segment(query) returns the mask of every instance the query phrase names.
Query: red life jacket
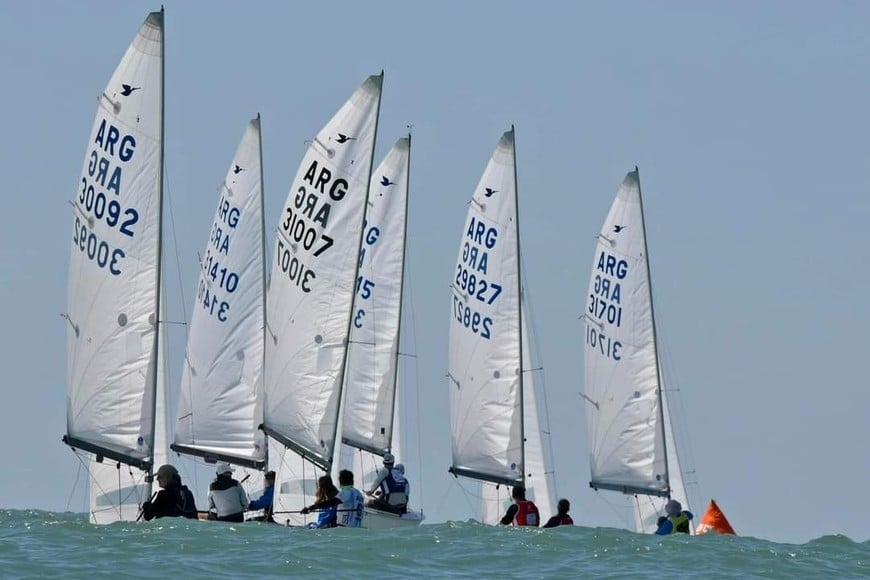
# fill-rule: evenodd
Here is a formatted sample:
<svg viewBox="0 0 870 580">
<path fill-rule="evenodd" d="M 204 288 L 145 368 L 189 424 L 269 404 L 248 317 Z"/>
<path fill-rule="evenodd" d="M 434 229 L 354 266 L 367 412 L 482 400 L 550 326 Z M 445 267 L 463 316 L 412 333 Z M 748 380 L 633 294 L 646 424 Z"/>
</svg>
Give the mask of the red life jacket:
<svg viewBox="0 0 870 580">
<path fill-rule="evenodd" d="M 572 518 L 567 514 L 563 514 L 565 515 L 560 516 L 559 523 L 559 525 L 573 525 L 574 523 Z"/>
<path fill-rule="evenodd" d="M 516 503 L 518 510 L 514 519 L 514 525 L 519 526 L 539 526 L 540 518 L 538 509 L 532 501 L 524 500 L 517 500 Z"/>
</svg>

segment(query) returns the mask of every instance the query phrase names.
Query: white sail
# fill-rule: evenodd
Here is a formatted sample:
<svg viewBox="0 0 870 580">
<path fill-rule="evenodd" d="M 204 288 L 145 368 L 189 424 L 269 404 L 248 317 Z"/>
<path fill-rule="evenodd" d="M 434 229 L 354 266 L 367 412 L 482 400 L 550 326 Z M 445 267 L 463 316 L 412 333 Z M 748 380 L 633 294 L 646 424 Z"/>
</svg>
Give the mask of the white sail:
<svg viewBox="0 0 870 580">
<path fill-rule="evenodd" d="M 585 392 L 590 448 L 592 488 L 619 491 L 637 496 L 639 527 L 642 521 L 654 521 L 667 497 L 678 497 L 685 507 L 685 495 L 676 458 L 658 361 L 645 234 L 638 174 L 634 171 L 628 174 L 620 187 L 597 241 L 585 311 Z"/>
<path fill-rule="evenodd" d="M 523 409 L 525 440 L 525 480 L 526 498 L 534 502 L 540 510 L 542 518 L 546 518 L 548 514 L 555 514 L 556 492 L 554 472 L 551 465 L 549 430 L 543 401 L 539 402 L 538 382 L 534 381 L 535 373 L 532 362 L 532 344 L 529 338 L 527 309 L 523 298 L 523 329 L 522 333 L 523 369 L 524 374 L 523 387 Z M 499 523 L 507 508 L 512 502 L 511 491 L 507 486 L 495 485 L 483 481 L 481 489 L 481 522 L 494 525 Z"/>
<path fill-rule="evenodd" d="M 155 419 L 158 359 L 157 317 L 159 310 L 163 78 L 163 13 L 157 11 L 147 17 L 98 100 L 97 114 L 88 144 L 83 168 L 72 202 L 73 226 L 68 289 L 67 374 L 67 433 L 63 440 L 71 447 L 94 454 L 95 461 L 104 458 L 105 465 L 90 464 L 95 477 L 92 483 L 92 522 L 135 519 L 137 513 L 128 507 L 133 497 L 147 499 L 151 484 L 146 481 L 156 454 Z M 144 482 L 147 493 L 133 492 Z"/>
<path fill-rule="evenodd" d="M 394 430 L 393 422 L 396 390 L 401 305 L 404 264 L 410 143 L 409 137 L 398 140 L 372 176 L 362 244 L 346 369 L 345 390 L 342 425 L 342 441 L 353 447 L 382 455 L 391 449 Z"/>
<path fill-rule="evenodd" d="M 523 350 L 523 394 L 525 446 L 525 481 L 526 497 L 537 505 L 540 511 L 542 518 L 556 513 L 556 489 L 554 472 L 551 463 L 551 451 L 549 426 L 545 403 L 542 396 L 542 381 L 535 381 L 537 373 L 532 364 L 532 347 L 529 337 L 529 328 L 527 310 L 523 298 L 523 324 L 522 328 Z"/>
<path fill-rule="evenodd" d="M 188 334 L 187 352 L 182 375 L 178 414 L 173 449 L 181 453 L 253 467 L 262 467 L 266 457 L 265 442 L 259 427 L 262 423 L 262 377 L 264 350 L 264 239 L 260 117 L 250 121 L 219 191 L 219 200 L 201 263 L 197 292 Z"/>
<path fill-rule="evenodd" d="M 304 515 L 297 512 L 303 508 L 314 503 L 318 479 L 324 472 L 292 450 L 286 448 L 271 437 L 268 441 L 269 469 L 276 471 L 275 491 L 273 501 L 273 517 L 276 522 L 290 526 L 303 526 L 317 520 L 317 514 Z"/>
<path fill-rule="evenodd" d="M 337 436 L 342 384 L 362 229 L 371 170 L 383 75 L 370 76 L 311 142 L 294 180 L 278 224 L 274 257 L 268 291 L 265 378 L 264 423 L 268 434 L 325 470 L 331 465 Z"/>
<path fill-rule="evenodd" d="M 520 328 L 520 295 L 514 135 L 512 130 L 502 136 L 475 191 L 469 206 L 452 281 L 452 303 L 449 336 L 449 382 L 453 462 L 452 473 L 495 483 L 519 484 L 523 483 L 522 402 L 522 366 Z"/>
<path fill-rule="evenodd" d="M 665 438 L 667 453 L 667 465 L 671 492 L 670 497 L 680 502 L 684 509 L 690 510 L 689 498 L 684 483 L 669 411 L 667 389 L 662 389 L 662 403 Z M 648 496 L 637 497 L 637 503 L 634 511 L 635 519 L 635 531 L 642 533 L 653 533 L 657 528 L 658 517 L 665 514 L 665 505 L 668 501 L 668 497 Z"/>
</svg>

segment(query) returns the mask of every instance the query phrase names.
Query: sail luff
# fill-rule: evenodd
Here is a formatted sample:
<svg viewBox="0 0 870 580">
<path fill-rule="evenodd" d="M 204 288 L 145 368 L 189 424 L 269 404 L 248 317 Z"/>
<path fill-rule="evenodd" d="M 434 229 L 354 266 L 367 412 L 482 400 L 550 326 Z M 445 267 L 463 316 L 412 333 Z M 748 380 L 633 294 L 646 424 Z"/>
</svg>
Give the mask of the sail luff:
<svg viewBox="0 0 870 580">
<path fill-rule="evenodd" d="M 405 205 L 403 218 L 402 249 L 401 269 L 402 273 L 399 280 L 398 307 L 398 323 L 396 331 L 395 342 L 396 346 L 394 356 L 392 390 L 393 394 L 390 415 L 394 419 L 390 431 L 388 450 L 394 450 L 395 431 L 398 427 L 398 413 L 397 409 L 399 370 L 398 372 L 401 343 L 401 325 L 403 309 L 405 277 L 404 277 L 406 258 L 408 222 L 410 195 L 411 138 L 410 131 L 407 136 L 408 144 L 408 155 L 405 176 Z"/>
<path fill-rule="evenodd" d="M 522 485 L 526 486 L 526 441 L 525 428 L 524 395 L 525 372 L 524 365 L 524 320 L 523 295 L 524 291 L 520 239 L 518 182 L 517 171 L 515 129 L 512 124 L 511 128 L 512 140 L 514 144 L 513 154 L 514 198 L 515 211 L 514 216 L 516 232 L 516 252 L 517 290 L 520 306 L 518 310 L 518 331 L 520 339 L 518 343 L 518 356 L 519 364 L 518 381 L 519 385 L 518 392 L 520 444 L 520 464 L 522 468 L 520 476 Z"/>
<path fill-rule="evenodd" d="M 161 33 L 161 41 L 159 65 L 160 70 L 159 137 L 158 185 L 157 232 L 157 256 L 156 279 L 157 296 L 155 304 L 155 324 L 157 328 L 154 339 L 154 349 L 152 357 L 155 367 L 152 391 L 151 422 L 152 444 L 152 463 L 149 467 L 146 479 L 150 496 L 153 480 L 151 476 L 155 470 L 153 462 L 157 453 L 157 427 L 158 397 L 163 397 L 165 393 L 158 394 L 158 388 L 161 384 L 161 373 L 165 370 L 160 360 L 162 344 L 161 325 L 165 324 L 163 318 L 162 295 L 162 266 L 163 262 L 162 249 L 163 226 L 164 162 L 165 145 L 164 141 L 165 127 L 165 34 Z M 161 5 L 161 26 L 165 23 L 165 9 Z M 165 445 L 169 442 L 164 440 L 161 444 Z M 163 424 L 165 429 L 165 417 L 163 417 Z M 165 408 L 159 411 L 165 414 Z"/>
<path fill-rule="evenodd" d="M 664 480 L 667 486 L 666 492 L 669 499 L 671 494 L 668 459 L 668 444 L 665 427 L 665 415 L 663 395 L 663 385 L 656 330 L 655 311 L 652 288 L 652 280 L 650 268 L 649 250 L 645 225 L 645 216 L 643 208 L 643 200 L 638 168 L 635 166 L 635 174 L 637 182 L 638 200 L 640 211 L 640 223 L 643 235 L 643 244 L 647 277 L 647 287 L 651 322 L 652 346 L 656 363 L 658 406 L 660 434 L 663 454 L 665 458 L 664 465 Z"/>
</svg>

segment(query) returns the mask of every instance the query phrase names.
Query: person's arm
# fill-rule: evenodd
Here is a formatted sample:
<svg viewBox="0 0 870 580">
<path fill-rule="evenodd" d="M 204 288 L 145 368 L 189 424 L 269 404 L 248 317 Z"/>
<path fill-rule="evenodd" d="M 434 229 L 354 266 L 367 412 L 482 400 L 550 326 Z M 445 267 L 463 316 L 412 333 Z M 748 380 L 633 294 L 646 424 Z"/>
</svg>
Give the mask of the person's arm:
<svg viewBox="0 0 870 580">
<path fill-rule="evenodd" d="M 301 510 L 302 514 L 306 514 L 312 511 L 317 511 L 322 509 L 340 505 L 342 502 L 337 496 L 332 498 L 327 499 L 321 502 L 316 503 L 306 507 Z"/>
<path fill-rule="evenodd" d="M 500 521 L 501 525 L 510 525 L 513 521 L 518 511 L 518 506 L 515 504 L 511 504 L 507 510 L 505 514 Z"/>
<path fill-rule="evenodd" d="M 247 509 L 249 502 L 247 495 L 242 485 L 240 484 L 237 486 L 241 510 L 243 511 Z"/>
<path fill-rule="evenodd" d="M 378 470 L 376 476 L 376 480 L 373 485 L 370 491 L 367 491 L 366 494 L 372 497 L 379 488 L 380 488 L 381 484 L 388 474 L 388 472 L 384 467 Z"/>
<path fill-rule="evenodd" d="M 673 524 L 670 520 L 666 519 L 660 524 L 658 528 L 655 533 L 657 535 L 670 535 L 673 529 Z"/>
</svg>

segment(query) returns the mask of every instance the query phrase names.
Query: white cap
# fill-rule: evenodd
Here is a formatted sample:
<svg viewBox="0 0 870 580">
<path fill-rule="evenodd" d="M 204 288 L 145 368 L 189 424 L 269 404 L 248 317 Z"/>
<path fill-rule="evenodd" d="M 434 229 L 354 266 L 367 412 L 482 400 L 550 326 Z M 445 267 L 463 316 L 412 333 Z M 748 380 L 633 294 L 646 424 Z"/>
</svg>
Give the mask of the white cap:
<svg viewBox="0 0 870 580">
<path fill-rule="evenodd" d="M 232 473 L 234 470 L 228 463 L 224 462 L 218 462 L 216 465 L 216 474 L 219 475 Z"/>
</svg>

